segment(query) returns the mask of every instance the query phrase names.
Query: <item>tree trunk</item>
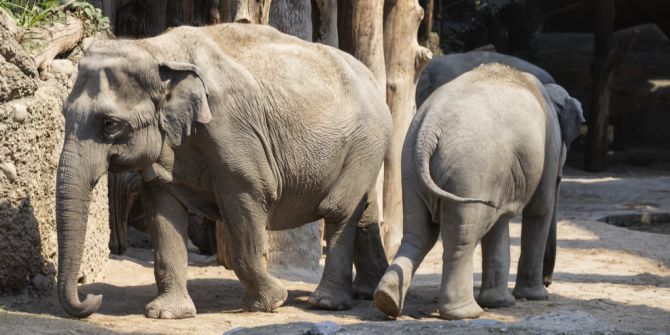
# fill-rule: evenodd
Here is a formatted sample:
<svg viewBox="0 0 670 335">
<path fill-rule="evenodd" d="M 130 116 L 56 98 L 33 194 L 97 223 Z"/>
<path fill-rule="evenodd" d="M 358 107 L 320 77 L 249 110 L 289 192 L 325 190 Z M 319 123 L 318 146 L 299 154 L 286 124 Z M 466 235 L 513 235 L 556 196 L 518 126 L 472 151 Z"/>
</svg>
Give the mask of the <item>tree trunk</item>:
<svg viewBox="0 0 670 335">
<path fill-rule="evenodd" d="M 234 5 L 235 11 L 234 18 L 234 22 L 244 23 L 267 24 L 269 23 L 270 9 L 272 0 L 234 0 Z"/>
<path fill-rule="evenodd" d="M 319 23 L 313 25 L 313 41 L 336 47 L 339 47 L 338 31 L 338 5 L 337 0 L 314 0 L 316 6 L 313 6 L 313 19 L 314 23 Z"/>
<path fill-rule="evenodd" d="M 150 10 L 146 10 L 146 32 L 147 36 L 155 36 L 161 34 L 166 28 L 167 0 L 147 0 L 147 6 Z"/>
<path fill-rule="evenodd" d="M 169 1 L 167 8 L 167 26 L 176 26 L 192 24 L 194 20 L 194 7 L 195 3 L 194 0 L 181 0 L 177 1 Z"/>
<path fill-rule="evenodd" d="M 312 20 L 311 16 L 312 12 L 311 4 L 310 0 L 274 0 L 270 9 L 270 13 L 269 24 L 284 33 L 289 34 L 310 42 L 312 41 L 313 34 L 312 27 Z"/>
<path fill-rule="evenodd" d="M 384 53 L 386 68 L 386 99 L 392 115 L 393 129 L 391 143 L 384 162 L 384 238 L 385 250 L 388 258 L 392 258 L 396 253 L 402 238 L 403 215 L 402 202 L 401 171 L 401 155 L 404 138 L 416 108 L 415 103 L 415 97 L 416 83 L 421 72 L 432 57 L 431 51 L 418 45 L 417 36 L 418 28 L 423 16 L 423 11 L 416 0 L 396 0 L 386 2 L 384 10 Z"/>
<path fill-rule="evenodd" d="M 25 32 L 21 44 L 25 48 L 32 51 L 31 55 L 37 68 L 42 70 L 50 65 L 52 60 L 60 53 L 70 50 L 76 46 L 83 37 L 83 25 L 81 21 L 73 17 L 68 16 L 64 23 L 57 23 L 43 27 L 34 27 Z"/>
<path fill-rule="evenodd" d="M 588 122 L 587 146 L 585 156 L 585 167 L 587 171 L 595 172 L 604 170 L 607 166 L 607 158 L 608 142 L 607 131 L 609 115 L 609 101 L 611 81 L 611 74 L 605 71 L 613 41 L 613 28 L 615 12 L 615 5 L 614 0 L 597 0 L 595 9 L 594 60 L 592 67 L 593 80 L 592 84 L 591 105 Z"/>
<path fill-rule="evenodd" d="M 340 17 L 341 25 L 340 29 L 341 43 L 340 47 L 352 55 L 368 67 L 376 78 L 376 84 L 381 95 L 386 96 L 386 68 L 384 60 L 384 45 L 383 26 L 384 0 L 349 0 L 342 3 L 340 14 L 344 17 Z M 383 223 L 384 169 L 382 165 L 376 184 L 379 221 Z"/>
<path fill-rule="evenodd" d="M 419 27 L 418 38 L 420 45 L 424 46 L 428 46 L 428 44 L 432 30 L 433 24 L 433 20 L 434 0 L 421 0 L 420 4 L 424 10 L 424 16 Z"/>
</svg>

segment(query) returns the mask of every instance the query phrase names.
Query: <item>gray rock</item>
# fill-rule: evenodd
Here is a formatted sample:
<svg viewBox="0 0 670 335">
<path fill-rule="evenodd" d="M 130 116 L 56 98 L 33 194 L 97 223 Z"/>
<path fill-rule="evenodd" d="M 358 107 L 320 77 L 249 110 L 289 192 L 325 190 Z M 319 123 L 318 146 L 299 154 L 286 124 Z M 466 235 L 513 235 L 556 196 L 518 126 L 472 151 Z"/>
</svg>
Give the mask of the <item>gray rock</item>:
<svg viewBox="0 0 670 335">
<path fill-rule="evenodd" d="M 81 44 L 84 51 L 88 49 L 91 45 L 95 39 L 93 39 L 95 38 L 91 36 L 83 39 Z"/>
<path fill-rule="evenodd" d="M 17 173 L 16 168 L 14 164 L 9 162 L 7 163 L 3 163 L 0 167 L 0 168 L 8 179 L 11 181 L 15 181 L 17 178 Z"/>
<path fill-rule="evenodd" d="M 52 61 L 51 65 L 52 69 L 54 72 L 63 74 L 68 76 L 75 72 L 75 66 L 70 60 L 66 59 L 56 59 Z"/>
<path fill-rule="evenodd" d="M 321 322 L 312 324 L 311 329 L 307 331 L 306 335 L 331 335 L 337 333 L 341 328 L 339 325 L 331 321 L 325 321 Z"/>
<path fill-rule="evenodd" d="M 27 119 L 28 115 L 27 109 L 26 105 L 19 103 L 17 103 L 13 105 L 14 112 L 13 117 L 13 119 L 17 122 L 22 123 Z"/>
<path fill-rule="evenodd" d="M 246 327 L 235 327 L 223 333 L 223 335 L 228 335 L 241 334 L 245 333 Z"/>
<path fill-rule="evenodd" d="M 50 283 L 49 279 L 45 276 L 39 273 L 35 275 L 31 281 L 32 282 L 32 286 L 38 290 L 39 291 L 43 292 L 49 289 Z"/>
</svg>

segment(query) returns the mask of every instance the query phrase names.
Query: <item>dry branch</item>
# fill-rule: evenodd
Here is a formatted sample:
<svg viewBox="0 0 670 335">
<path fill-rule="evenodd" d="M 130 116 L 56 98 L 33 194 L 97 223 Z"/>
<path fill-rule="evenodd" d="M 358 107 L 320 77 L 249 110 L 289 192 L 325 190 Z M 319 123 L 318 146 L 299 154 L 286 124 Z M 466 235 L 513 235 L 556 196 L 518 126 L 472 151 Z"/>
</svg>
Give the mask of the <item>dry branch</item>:
<svg viewBox="0 0 670 335">
<path fill-rule="evenodd" d="M 401 152 L 406 133 L 416 110 L 415 101 L 416 83 L 421 72 L 432 57 L 432 53 L 427 49 L 419 45 L 417 39 L 418 28 L 423 17 L 423 11 L 416 0 L 397 0 L 386 3 L 384 22 L 384 53 L 386 68 L 386 99 L 391 112 L 393 127 L 393 132 L 389 149 L 384 162 L 384 219 L 383 234 L 385 249 L 388 259 L 394 256 L 400 244 L 402 237 L 403 217 L 401 175 Z"/>
<path fill-rule="evenodd" d="M 68 16 L 64 22 L 42 27 L 34 27 L 27 30 L 23 37 L 21 44 L 27 49 L 32 50 L 31 55 L 37 68 L 41 70 L 49 66 L 51 62 L 57 55 L 72 49 L 82 40 L 84 33 L 84 28 L 82 23 L 79 19 Z"/>
</svg>

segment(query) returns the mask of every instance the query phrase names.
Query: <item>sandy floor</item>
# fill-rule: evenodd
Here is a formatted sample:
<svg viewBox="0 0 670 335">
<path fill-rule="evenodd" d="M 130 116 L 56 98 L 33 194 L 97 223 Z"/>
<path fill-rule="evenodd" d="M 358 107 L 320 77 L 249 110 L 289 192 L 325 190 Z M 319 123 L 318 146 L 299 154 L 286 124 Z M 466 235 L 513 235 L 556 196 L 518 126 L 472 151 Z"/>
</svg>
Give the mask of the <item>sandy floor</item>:
<svg viewBox="0 0 670 335">
<path fill-rule="evenodd" d="M 620 332 L 645 333 L 670 333 L 670 235 L 646 233 L 613 226 L 596 221 L 605 215 L 635 211 L 670 211 L 670 173 L 653 170 L 620 167 L 604 174 L 587 174 L 572 170 L 567 171 L 562 188 L 559 230 L 559 249 L 554 284 L 549 288 L 550 300 L 538 302 L 518 301 L 514 307 L 486 310 L 482 317 L 512 324 L 530 316 L 540 316 L 548 313 L 582 311 Z M 106 269 L 96 282 L 82 287 L 81 291 L 104 294 L 103 304 L 98 313 L 83 321 L 67 319 L 54 295 L 41 299 L 25 296 L 0 298 L 0 334 L 66 333 L 71 334 L 146 333 L 219 334 L 236 327 L 252 327 L 308 321 L 315 322 L 329 320 L 342 325 L 383 321 L 381 328 L 401 331 L 410 329 L 402 326 L 411 320 L 425 323 L 427 329 L 445 323 L 436 318 L 437 298 L 441 268 L 441 248 L 438 244 L 426 258 L 412 284 L 401 322 L 388 321 L 371 301 L 357 301 L 351 310 L 334 312 L 310 309 L 305 299 L 318 283 L 319 274 L 280 275 L 289 291 L 289 302 L 274 313 L 244 313 L 239 310 L 242 288 L 232 272 L 218 266 L 206 266 L 204 257 L 192 255 L 193 263 L 189 268 L 189 290 L 198 310 L 197 318 L 182 320 L 150 320 L 143 317 L 144 307 L 156 294 L 150 250 L 133 248 L 124 257 L 112 257 Z M 516 219 L 511 226 L 513 259 L 518 259 L 520 225 Z M 477 287 L 481 277 L 480 266 L 476 264 L 474 277 Z M 560 323 L 558 328 L 573 329 L 574 325 Z M 513 274 L 510 279 L 510 289 L 515 281 Z M 512 273 L 517 266 L 513 260 Z"/>
</svg>

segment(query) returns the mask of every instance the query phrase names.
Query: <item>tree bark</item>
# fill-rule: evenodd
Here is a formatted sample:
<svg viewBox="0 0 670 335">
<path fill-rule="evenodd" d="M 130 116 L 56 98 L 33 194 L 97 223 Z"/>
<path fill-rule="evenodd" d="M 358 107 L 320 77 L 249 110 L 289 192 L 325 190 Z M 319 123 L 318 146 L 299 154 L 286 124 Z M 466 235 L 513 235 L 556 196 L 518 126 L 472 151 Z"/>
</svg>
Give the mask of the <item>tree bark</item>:
<svg viewBox="0 0 670 335">
<path fill-rule="evenodd" d="M 607 156 L 608 144 L 607 131 L 609 116 L 609 101 L 612 71 L 606 71 L 608 60 L 613 42 L 613 28 L 615 12 L 615 5 L 614 0 L 597 0 L 595 9 L 594 60 L 592 67 L 593 79 L 592 83 L 591 106 L 588 121 L 587 147 L 585 157 L 585 167 L 587 171 L 595 172 L 604 170 L 607 166 Z"/>
<path fill-rule="evenodd" d="M 235 6 L 234 22 L 244 23 L 267 24 L 269 23 L 270 9 L 272 0 L 234 0 Z"/>
<path fill-rule="evenodd" d="M 147 6 L 151 9 L 146 11 L 146 32 L 147 36 L 154 36 L 158 35 L 163 32 L 166 28 L 167 0 L 147 0 Z"/>
<path fill-rule="evenodd" d="M 336 47 L 339 47 L 338 31 L 338 5 L 337 0 L 315 0 L 316 14 L 313 15 L 313 21 L 319 23 L 313 26 L 313 41 Z M 312 12 L 315 13 L 314 9 Z"/>
<path fill-rule="evenodd" d="M 24 35 L 21 43 L 27 50 L 32 50 L 31 55 L 37 68 L 42 70 L 50 65 L 52 60 L 60 53 L 70 50 L 76 46 L 83 37 L 83 25 L 81 21 L 73 17 L 68 16 L 64 23 L 57 23 L 47 26 L 30 28 Z"/>
<path fill-rule="evenodd" d="M 384 228 L 383 232 L 386 255 L 390 259 L 395 255 L 402 239 L 403 213 L 402 202 L 401 171 L 401 155 L 404 138 L 416 108 L 415 103 L 416 81 L 432 56 L 431 52 L 418 44 L 417 35 L 419 25 L 423 17 L 423 11 L 416 0 L 396 0 L 386 2 L 384 10 L 384 53 L 386 68 L 386 99 L 391 112 L 393 124 L 393 132 L 389 149 L 384 162 Z"/>
<path fill-rule="evenodd" d="M 423 46 L 427 46 L 429 41 L 431 32 L 432 32 L 433 22 L 434 0 L 421 0 L 420 4 L 424 10 L 424 16 L 419 27 L 418 38 L 419 44 Z"/>
<path fill-rule="evenodd" d="M 295 36 L 311 43 L 313 35 L 311 14 L 312 10 L 310 0 L 274 0 L 270 9 L 270 13 L 269 24 L 284 33 Z"/>
</svg>

